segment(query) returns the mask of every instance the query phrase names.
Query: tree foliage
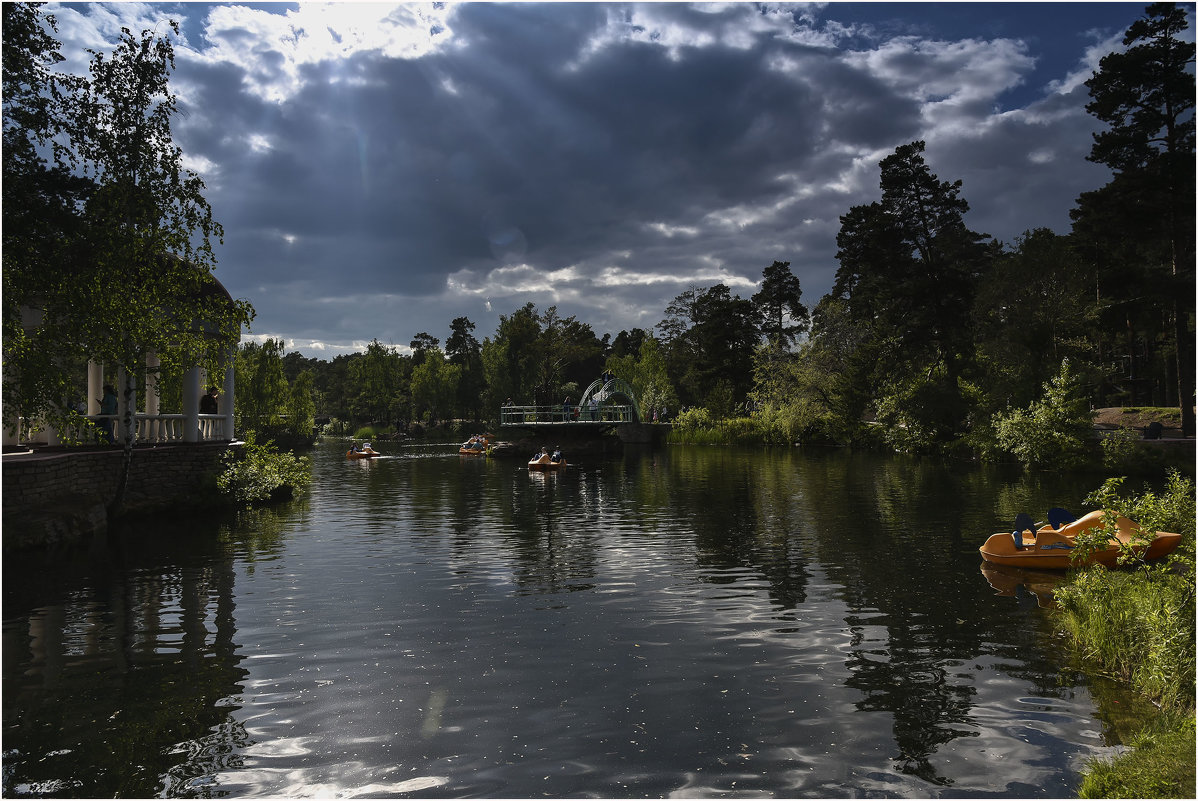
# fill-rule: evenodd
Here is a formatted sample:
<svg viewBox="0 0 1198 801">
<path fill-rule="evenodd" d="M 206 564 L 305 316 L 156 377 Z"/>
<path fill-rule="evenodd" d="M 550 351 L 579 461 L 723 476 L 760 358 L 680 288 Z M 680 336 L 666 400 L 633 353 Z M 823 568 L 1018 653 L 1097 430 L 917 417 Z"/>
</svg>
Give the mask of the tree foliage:
<svg viewBox="0 0 1198 801">
<path fill-rule="evenodd" d="M 175 56 L 169 35 L 145 30 L 138 37 L 125 28 L 111 55 L 92 51 L 88 80 L 70 80 L 52 75 L 49 68 L 59 59 L 58 48 L 34 6 L 6 4 L 4 12 L 5 120 L 5 295 L 4 311 L 6 399 L 18 399 L 23 414 L 62 419 L 61 375 L 88 359 L 124 372 L 124 461 L 112 507 L 120 509 L 132 456 L 135 387 L 145 385 L 147 354 L 154 353 L 167 371 L 196 364 L 216 367 L 254 314 L 249 302 L 231 300 L 215 280 L 212 243 L 223 235 L 204 196 L 203 179 L 182 166 L 182 153 L 172 140 L 171 121 L 179 110 L 168 82 Z M 36 311 L 22 320 L 23 307 Z"/>
<path fill-rule="evenodd" d="M 1159 349 L 1171 355 L 1175 397 L 1181 409 L 1183 432 L 1194 434 L 1194 284 L 1195 198 L 1194 41 L 1182 38 L 1188 26 L 1185 9 L 1171 3 L 1155 3 L 1129 28 L 1123 40 L 1126 50 L 1104 56 L 1096 73 L 1086 83 L 1092 98 L 1086 109 L 1109 127 L 1095 134 L 1089 160 L 1112 167 L 1115 175 L 1106 186 L 1081 196 L 1073 213 L 1075 234 L 1089 245 L 1099 267 L 1099 290 L 1113 299 L 1107 319 L 1132 333 L 1124 348 L 1148 363 Z"/>
<path fill-rule="evenodd" d="M 764 270 L 760 290 L 752 296 L 752 301 L 760 316 L 759 328 L 768 341 L 782 347 L 788 347 L 800 335 L 806 332 L 809 326 L 810 316 L 807 308 L 801 301 L 802 292 L 799 278 L 791 271 L 789 262 L 775 261 Z"/>
<path fill-rule="evenodd" d="M 1051 467 L 1067 469 L 1079 466 L 1085 459 L 1086 439 L 1093 428 L 1088 404 L 1077 374 L 1072 370 L 1068 360 L 1064 360 L 1057 375 L 1044 385 L 1044 397 L 1032 402 L 1026 409 L 1016 409 L 997 416 L 995 425 L 998 444 L 1012 454 L 1023 464 L 1030 467 Z"/>
</svg>

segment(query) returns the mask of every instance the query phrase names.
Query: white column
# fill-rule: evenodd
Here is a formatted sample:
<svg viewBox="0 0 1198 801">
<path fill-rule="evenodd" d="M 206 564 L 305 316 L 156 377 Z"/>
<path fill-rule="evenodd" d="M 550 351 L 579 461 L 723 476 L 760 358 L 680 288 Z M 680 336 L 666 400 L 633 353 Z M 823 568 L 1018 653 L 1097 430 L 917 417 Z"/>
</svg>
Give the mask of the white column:
<svg viewBox="0 0 1198 801">
<path fill-rule="evenodd" d="M 201 396 L 201 369 L 197 367 L 192 367 L 185 372 L 183 379 L 182 396 L 184 420 L 183 437 L 184 442 L 194 443 L 199 441 L 199 404 Z"/>
</svg>

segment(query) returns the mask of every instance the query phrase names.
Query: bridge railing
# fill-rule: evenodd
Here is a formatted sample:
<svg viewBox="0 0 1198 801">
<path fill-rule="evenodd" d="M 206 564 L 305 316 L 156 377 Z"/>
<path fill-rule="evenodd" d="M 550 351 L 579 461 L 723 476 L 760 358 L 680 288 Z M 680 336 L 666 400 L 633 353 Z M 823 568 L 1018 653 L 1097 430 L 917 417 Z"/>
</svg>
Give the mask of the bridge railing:
<svg viewBox="0 0 1198 801">
<path fill-rule="evenodd" d="M 613 423 L 636 422 L 635 410 L 632 405 L 618 404 L 600 404 L 596 407 L 561 404 L 547 406 L 517 405 L 501 407 L 499 424 L 515 426 L 535 424 L 563 424 L 608 422 Z"/>
</svg>

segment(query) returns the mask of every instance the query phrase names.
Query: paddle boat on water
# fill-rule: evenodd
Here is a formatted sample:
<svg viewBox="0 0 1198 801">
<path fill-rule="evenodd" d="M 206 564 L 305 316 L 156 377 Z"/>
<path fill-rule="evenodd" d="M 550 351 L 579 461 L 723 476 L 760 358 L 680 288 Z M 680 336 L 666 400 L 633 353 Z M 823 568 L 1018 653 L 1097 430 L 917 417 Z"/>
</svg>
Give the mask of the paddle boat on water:
<svg viewBox="0 0 1198 801">
<path fill-rule="evenodd" d="M 460 455 L 474 456 L 475 455 L 489 455 L 493 441 L 495 435 L 489 434 L 476 434 L 460 446 L 459 451 Z"/>
<path fill-rule="evenodd" d="M 538 454 L 534 455 L 528 463 L 528 469 L 531 471 L 547 471 L 566 468 L 567 461 L 561 453 L 560 449 L 556 449 L 551 453 L 543 448 Z"/>
<path fill-rule="evenodd" d="M 351 460 L 358 459 L 368 459 L 382 455 L 373 449 L 368 441 L 361 446 L 353 444 L 346 454 L 346 458 Z"/>
<path fill-rule="evenodd" d="M 1129 519 L 1116 514 L 1117 531 L 1105 548 L 1091 552 L 1085 560 L 1074 560 L 1072 556 L 1076 547 L 1076 536 L 1104 525 L 1104 510 L 1095 510 L 1077 520 L 1064 509 L 1051 509 L 1048 524 L 1036 524 L 1028 514 L 1021 513 L 1016 519 L 1013 532 L 992 534 L 979 549 L 984 560 L 990 563 L 1014 567 L 1040 569 L 1064 569 L 1099 564 L 1109 567 L 1116 566 L 1121 552 L 1120 545 L 1130 545 L 1133 552 L 1145 561 L 1160 558 L 1172 552 L 1180 543 L 1180 534 L 1159 531 L 1150 535 Z"/>
</svg>

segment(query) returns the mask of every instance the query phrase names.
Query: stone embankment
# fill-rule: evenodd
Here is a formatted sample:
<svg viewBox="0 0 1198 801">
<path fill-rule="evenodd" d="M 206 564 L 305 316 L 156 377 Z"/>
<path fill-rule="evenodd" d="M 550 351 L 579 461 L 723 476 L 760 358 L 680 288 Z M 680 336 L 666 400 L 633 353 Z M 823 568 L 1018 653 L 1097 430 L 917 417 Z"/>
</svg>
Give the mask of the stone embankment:
<svg viewBox="0 0 1198 801">
<path fill-rule="evenodd" d="M 3 550 L 66 545 L 106 531 L 108 523 L 107 506 L 115 494 L 121 471 L 122 451 L 118 448 L 48 449 L 3 454 Z M 203 443 L 134 448 L 124 508 L 129 512 L 195 509 L 213 501 L 215 480 L 221 469 L 221 456 L 240 443 Z"/>
</svg>

